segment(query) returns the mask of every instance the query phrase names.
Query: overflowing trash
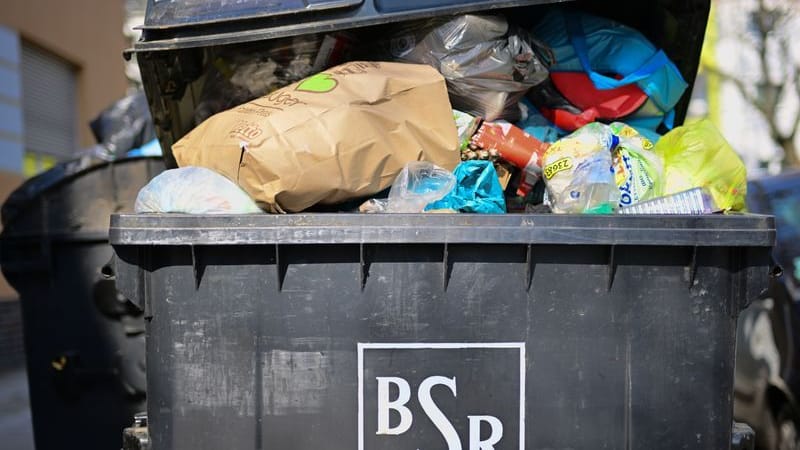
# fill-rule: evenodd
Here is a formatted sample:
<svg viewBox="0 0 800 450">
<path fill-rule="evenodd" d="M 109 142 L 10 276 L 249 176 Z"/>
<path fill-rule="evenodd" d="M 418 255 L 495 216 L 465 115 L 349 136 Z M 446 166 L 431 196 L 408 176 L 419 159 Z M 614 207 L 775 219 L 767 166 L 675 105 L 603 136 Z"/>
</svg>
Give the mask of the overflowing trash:
<svg viewBox="0 0 800 450">
<path fill-rule="evenodd" d="M 621 208 L 619 212 L 622 214 L 654 214 L 671 215 L 675 214 L 686 215 L 699 215 L 716 213 L 721 211 L 714 201 L 713 197 L 703 188 L 694 188 L 689 190 L 661 197 L 651 200 L 645 201 Z"/>
<path fill-rule="evenodd" d="M 136 199 L 134 208 L 136 213 L 175 213 L 198 214 L 249 214 L 262 212 L 252 199 L 234 183 L 210 169 L 189 166 L 165 171 L 153 178 L 145 187 L 141 189 Z"/>
<path fill-rule="evenodd" d="M 551 8 L 531 27 L 520 27 L 501 15 L 464 15 L 415 21 L 389 26 L 367 39 L 356 31 L 280 39 L 268 48 L 245 46 L 247 51 L 220 48 L 213 50 L 194 114 L 197 126 L 171 147 L 177 163 L 192 172 L 167 172 L 143 190 L 141 212 L 252 212 L 291 213 L 312 210 L 399 213 L 457 212 L 462 213 L 703 214 L 743 210 L 746 185 L 745 166 L 709 121 L 674 127 L 674 110 L 689 86 L 672 61 L 640 32 L 612 20 L 563 8 Z M 191 189 L 224 184 L 219 180 L 201 182 L 213 172 L 240 189 L 233 192 L 220 188 L 216 197 L 199 192 L 200 203 L 192 203 Z M 155 151 L 143 141 L 137 152 Z M 237 195 L 246 193 L 250 204 Z"/>
<path fill-rule="evenodd" d="M 457 133 L 443 77 L 430 66 L 381 62 L 352 62 L 322 72 L 260 98 L 214 116 L 185 136 L 173 146 L 173 154 L 180 166 L 198 166 L 210 168 L 237 182 L 260 206 L 271 212 L 299 212 L 318 204 L 334 204 L 377 193 L 387 188 L 409 161 L 425 160 L 452 171 L 459 161 Z"/>
<path fill-rule="evenodd" d="M 506 212 L 505 202 L 502 189 L 494 165 L 488 161 L 464 161 L 454 171 L 456 182 L 454 188 L 442 198 L 428 205 L 426 209 L 430 211 L 441 210 L 448 210 L 465 213 L 502 214 Z"/>
<path fill-rule="evenodd" d="M 440 71 L 447 81 L 451 101 L 456 109 L 491 120 L 501 119 L 516 120 L 520 117 L 518 102 L 525 92 L 548 78 L 547 66 L 552 58 L 548 48 L 533 38 L 524 30 L 510 26 L 503 16 L 471 15 L 461 15 L 442 23 L 440 18 L 403 27 L 393 36 L 388 44 L 392 58 L 396 60 L 430 65 Z"/>
<path fill-rule="evenodd" d="M 746 169 L 744 163 L 712 123 L 706 119 L 695 123 L 676 128 L 662 137 L 656 145 L 654 150 L 664 159 L 665 173 L 665 182 L 663 194 L 667 195 L 697 187 L 707 188 L 718 206 L 723 210 L 741 211 L 745 208 L 746 189 L 747 185 Z"/>
<path fill-rule="evenodd" d="M 560 127 L 567 130 L 573 130 L 596 120 L 622 120 L 634 127 L 656 131 L 661 124 L 671 129 L 674 121 L 674 109 L 688 87 L 678 69 L 662 50 L 658 49 L 638 31 L 612 20 L 565 9 L 553 9 L 540 20 L 533 33 L 552 49 L 555 62 L 550 68 L 550 81 L 548 94 L 537 96 L 537 89 L 532 93 L 534 98 L 548 100 L 538 105 L 543 114 Z"/>
<path fill-rule="evenodd" d="M 161 154 L 161 150 L 156 139 L 155 130 L 144 91 L 138 91 L 111 104 L 90 122 L 89 126 L 98 144 L 93 150 L 93 155 L 103 159 L 110 160 L 127 156 L 157 156 Z"/>
<path fill-rule="evenodd" d="M 615 181 L 613 169 L 612 153 L 619 142 L 618 137 L 612 133 L 609 127 L 600 123 L 592 123 L 581 128 L 572 134 L 552 144 L 545 153 L 543 161 L 544 169 L 544 177 L 551 205 L 554 211 L 560 213 L 589 213 L 610 214 L 616 209 L 619 197 L 619 190 Z"/>
<path fill-rule="evenodd" d="M 276 40 L 268 47 L 255 43 L 251 44 L 243 51 L 233 52 L 226 46 L 212 48 L 208 57 L 210 63 L 206 71 L 199 100 L 194 110 L 194 121 L 197 126 L 213 115 L 270 93 L 289 84 L 296 82 L 331 66 L 344 62 L 348 58 L 353 46 L 353 37 L 345 33 L 322 35 L 306 35 Z"/>
<path fill-rule="evenodd" d="M 422 213 L 429 204 L 441 199 L 453 190 L 456 184 L 456 176 L 447 170 L 425 161 L 415 161 L 406 165 L 393 183 L 387 199 L 386 212 L 397 213 Z"/>
<path fill-rule="evenodd" d="M 654 144 L 631 127 L 622 123 L 616 122 L 610 125 L 611 132 L 618 138 L 618 143 L 613 153 L 613 167 L 616 183 L 620 192 L 619 207 L 622 208 L 657 197 L 663 192 L 663 161 L 653 152 Z"/>
</svg>

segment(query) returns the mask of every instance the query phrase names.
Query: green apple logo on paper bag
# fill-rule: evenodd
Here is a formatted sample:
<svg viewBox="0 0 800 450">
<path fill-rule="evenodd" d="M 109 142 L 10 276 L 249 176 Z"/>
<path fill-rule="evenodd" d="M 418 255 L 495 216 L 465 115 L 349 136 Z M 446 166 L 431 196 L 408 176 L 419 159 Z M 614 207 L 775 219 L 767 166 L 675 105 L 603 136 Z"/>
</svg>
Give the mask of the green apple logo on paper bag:
<svg viewBox="0 0 800 450">
<path fill-rule="evenodd" d="M 337 87 L 338 82 L 328 74 L 324 73 L 318 73 L 300 82 L 295 89 L 296 91 L 300 91 L 316 93 L 326 93 L 331 91 Z"/>
</svg>

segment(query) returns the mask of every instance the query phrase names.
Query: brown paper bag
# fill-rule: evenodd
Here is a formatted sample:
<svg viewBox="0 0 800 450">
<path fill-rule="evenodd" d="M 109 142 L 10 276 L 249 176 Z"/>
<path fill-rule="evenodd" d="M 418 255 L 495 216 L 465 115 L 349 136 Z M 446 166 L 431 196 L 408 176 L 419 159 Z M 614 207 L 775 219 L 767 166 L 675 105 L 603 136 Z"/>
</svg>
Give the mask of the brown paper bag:
<svg viewBox="0 0 800 450">
<path fill-rule="evenodd" d="M 273 212 L 299 212 L 317 204 L 332 204 L 377 193 L 388 187 L 407 162 L 425 160 L 451 170 L 460 162 L 458 139 L 444 80 L 436 70 L 426 65 L 378 62 L 354 62 L 335 67 L 257 99 L 211 117 L 173 145 L 172 150 L 179 166 L 201 166 L 213 169 L 238 183 L 263 208 Z"/>
</svg>

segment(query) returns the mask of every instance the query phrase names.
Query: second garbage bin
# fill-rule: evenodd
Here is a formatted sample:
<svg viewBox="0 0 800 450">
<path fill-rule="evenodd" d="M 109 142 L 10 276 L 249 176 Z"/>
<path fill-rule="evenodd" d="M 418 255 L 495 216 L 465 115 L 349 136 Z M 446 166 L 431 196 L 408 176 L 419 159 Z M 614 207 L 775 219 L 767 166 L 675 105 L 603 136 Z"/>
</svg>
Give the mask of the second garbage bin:
<svg viewBox="0 0 800 450">
<path fill-rule="evenodd" d="M 112 213 L 132 210 L 138 190 L 165 167 L 157 158 L 124 159 L 113 162 L 97 161 L 87 157 L 67 163 L 25 184 L 11 195 L 3 207 L 4 230 L 0 238 L 0 262 L 4 275 L 19 294 L 22 308 L 29 390 L 35 443 L 38 450 L 73 448 L 104 450 L 120 448 L 122 431 L 145 406 L 144 325 L 141 313 L 116 292 L 113 273 L 112 251 L 108 243 L 107 220 Z"/>
</svg>

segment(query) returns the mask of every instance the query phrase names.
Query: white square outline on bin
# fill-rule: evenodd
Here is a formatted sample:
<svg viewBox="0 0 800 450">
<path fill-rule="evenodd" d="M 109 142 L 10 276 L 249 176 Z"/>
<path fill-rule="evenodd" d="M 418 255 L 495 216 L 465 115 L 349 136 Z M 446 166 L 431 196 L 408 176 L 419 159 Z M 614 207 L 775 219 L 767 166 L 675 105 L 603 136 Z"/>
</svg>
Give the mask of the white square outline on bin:
<svg viewBox="0 0 800 450">
<path fill-rule="evenodd" d="M 364 350 L 383 349 L 399 349 L 404 350 L 427 349 L 459 349 L 478 348 L 501 349 L 518 349 L 520 354 L 520 423 L 519 446 L 520 450 L 525 450 L 525 379 L 526 365 L 525 342 L 507 342 L 505 343 L 357 343 L 358 387 L 358 450 L 364 450 L 364 381 L 363 377 L 364 363 Z"/>
</svg>

